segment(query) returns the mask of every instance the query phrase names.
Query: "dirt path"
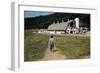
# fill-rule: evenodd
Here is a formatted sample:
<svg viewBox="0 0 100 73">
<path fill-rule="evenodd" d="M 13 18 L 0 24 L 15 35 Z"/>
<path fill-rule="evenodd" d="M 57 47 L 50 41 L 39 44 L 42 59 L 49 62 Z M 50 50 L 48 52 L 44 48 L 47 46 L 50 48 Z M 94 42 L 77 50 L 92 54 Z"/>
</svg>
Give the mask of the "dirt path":
<svg viewBox="0 0 100 73">
<path fill-rule="evenodd" d="M 47 48 L 45 54 L 45 55 L 42 60 L 63 60 L 67 58 L 65 56 L 61 54 L 59 50 L 55 49 L 54 50 L 53 52 L 50 52 L 49 48 Z"/>
</svg>

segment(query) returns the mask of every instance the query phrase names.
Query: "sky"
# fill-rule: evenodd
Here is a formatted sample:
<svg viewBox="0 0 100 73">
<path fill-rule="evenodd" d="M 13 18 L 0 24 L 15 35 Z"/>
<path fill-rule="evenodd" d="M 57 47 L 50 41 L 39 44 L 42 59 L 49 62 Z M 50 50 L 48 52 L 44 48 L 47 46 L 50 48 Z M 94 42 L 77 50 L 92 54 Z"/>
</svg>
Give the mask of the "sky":
<svg viewBox="0 0 100 73">
<path fill-rule="evenodd" d="M 24 18 L 34 17 L 38 16 L 42 16 L 46 15 L 53 14 L 53 12 L 48 12 L 36 11 L 24 11 Z"/>
</svg>

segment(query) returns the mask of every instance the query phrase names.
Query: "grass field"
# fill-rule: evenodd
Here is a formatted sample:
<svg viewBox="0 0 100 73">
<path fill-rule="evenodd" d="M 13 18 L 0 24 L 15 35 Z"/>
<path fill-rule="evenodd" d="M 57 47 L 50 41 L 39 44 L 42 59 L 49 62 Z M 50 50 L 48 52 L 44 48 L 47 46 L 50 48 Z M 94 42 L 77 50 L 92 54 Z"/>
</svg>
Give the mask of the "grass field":
<svg viewBox="0 0 100 73">
<path fill-rule="evenodd" d="M 32 30 L 25 30 L 25 35 L 24 40 L 25 38 L 24 43 L 24 50 L 25 48 L 24 54 L 25 52 L 24 59 L 26 61 L 31 61 L 40 60 L 44 55 L 45 50 L 48 46 L 48 42 L 49 36 L 40 34 L 34 34 L 33 35 Z"/>
<path fill-rule="evenodd" d="M 62 54 L 66 55 L 66 58 L 69 59 L 77 59 L 82 58 L 86 56 L 89 56 L 90 54 L 90 37 L 74 36 L 65 36 L 67 37 L 63 36 L 55 36 L 55 43 L 56 47 L 60 50 Z"/>
<path fill-rule="evenodd" d="M 62 54 L 66 56 L 66 59 L 78 59 L 86 57 L 84 56 L 89 56 L 90 54 L 90 37 L 74 36 L 62 36 L 56 35 L 54 36 L 55 42 L 55 47 L 61 51 L 61 55 Z M 25 44 L 24 49 L 25 49 L 24 53 L 25 53 L 24 57 L 24 61 L 34 61 L 41 60 L 43 58 L 46 48 L 48 48 L 48 42 L 50 37 L 48 37 L 50 36 L 46 34 L 42 34 L 32 33 L 32 30 L 25 30 L 24 35 L 25 33 L 24 42 L 24 46 Z"/>
</svg>

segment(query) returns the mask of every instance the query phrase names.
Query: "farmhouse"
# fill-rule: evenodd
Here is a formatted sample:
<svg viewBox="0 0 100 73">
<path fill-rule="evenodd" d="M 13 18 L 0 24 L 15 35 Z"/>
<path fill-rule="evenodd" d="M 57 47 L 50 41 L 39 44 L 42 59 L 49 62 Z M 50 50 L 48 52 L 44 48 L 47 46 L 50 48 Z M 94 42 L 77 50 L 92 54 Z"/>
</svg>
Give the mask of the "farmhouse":
<svg viewBox="0 0 100 73">
<path fill-rule="evenodd" d="M 57 34 L 75 34 L 79 33 L 79 18 L 75 18 L 74 20 L 69 20 L 66 22 L 65 23 L 62 19 L 62 22 L 57 21 L 57 23 L 54 23 L 49 26 L 48 25 L 48 30 L 50 33 Z"/>
</svg>

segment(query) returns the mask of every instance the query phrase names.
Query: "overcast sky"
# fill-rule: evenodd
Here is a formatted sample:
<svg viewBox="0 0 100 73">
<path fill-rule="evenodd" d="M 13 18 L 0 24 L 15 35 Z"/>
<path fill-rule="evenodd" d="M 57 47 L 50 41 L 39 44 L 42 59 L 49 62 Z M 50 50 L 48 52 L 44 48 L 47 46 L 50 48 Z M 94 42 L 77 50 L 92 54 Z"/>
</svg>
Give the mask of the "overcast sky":
<svg viewBox="0 0 100 73">
<path fill-rule="evenodd" d="M 24 11 L 24 18 L 34 17 L 38 16 L 42 16 L 46 15 L 53 14 L 53 12 L 47 12 L 35 11 Z"/>
</svg>

